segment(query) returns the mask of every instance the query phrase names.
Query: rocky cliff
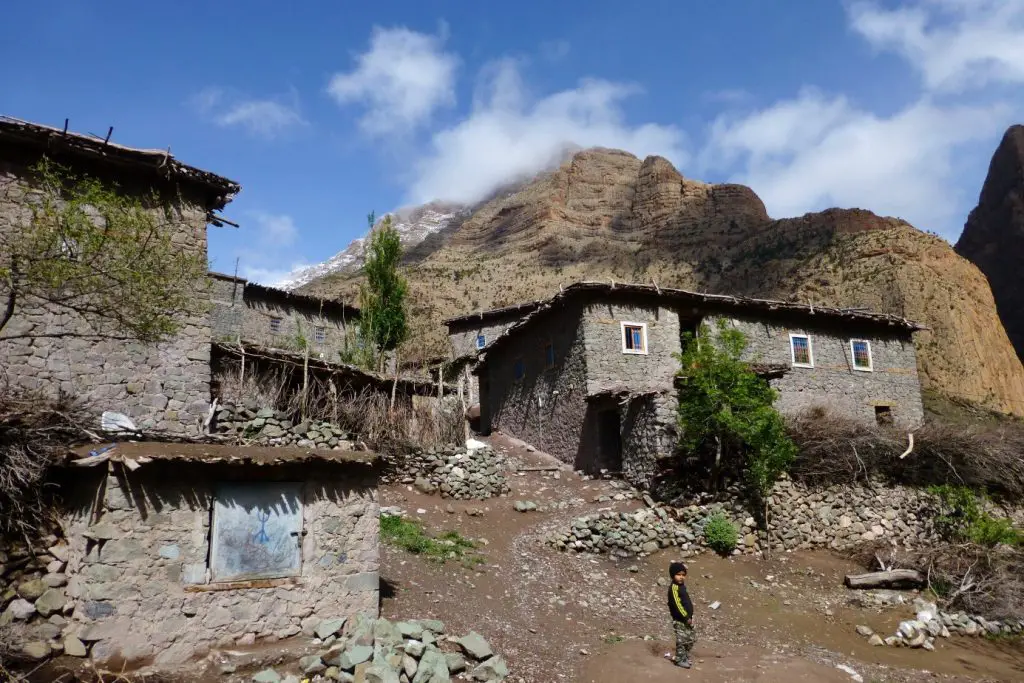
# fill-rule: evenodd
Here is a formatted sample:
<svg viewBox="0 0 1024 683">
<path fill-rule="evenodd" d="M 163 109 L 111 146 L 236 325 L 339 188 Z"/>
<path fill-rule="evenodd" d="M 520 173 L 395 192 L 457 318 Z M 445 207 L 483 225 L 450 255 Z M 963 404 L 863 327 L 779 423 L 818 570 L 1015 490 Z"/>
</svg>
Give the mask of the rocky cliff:
<svg viewBox="0 0 1024 683">
<path fill-rule="evenodd" d="M 983 186 L 978 205 L 970 214 L 956 248 L 957 252 L 974 263 L 988 278 L 1000 316 L 1019 357 L 1024 361 L 1024 270 L 1020 261 L 1024 258 L 1024 126 L 1016 125 L 1007 130 L 991 161 L 987 177 Z"/>
<path fill-rule="evenodd" d="M 642 161 L 621 151 L 596 149 L 579 152 L 558 168 L 481 205 L 408 268 L 418 353 L 441 354 L 448 350 L 441 321 L 448 316 L 550 296 L 561 285 L 588 278 L 648 282 L 699 290 L 788 299 L 893 312 L 921 322 L 931 329 L 917 336 L 923 385 L 1004 411 L 1024 413 L 1024 370 L 1001 326 L 986 278 L 947 243 L 901 221 L 860 210 L 831 210 L 783 220 L 771 220 L 757 194 L 745 186 L 709 184 L 685 178 L 666 160 L 655 156 Z M 353 296 L 357 279 L 333 277 L 313 282 L 305 289 L 325 294 Z"/>
</svg>

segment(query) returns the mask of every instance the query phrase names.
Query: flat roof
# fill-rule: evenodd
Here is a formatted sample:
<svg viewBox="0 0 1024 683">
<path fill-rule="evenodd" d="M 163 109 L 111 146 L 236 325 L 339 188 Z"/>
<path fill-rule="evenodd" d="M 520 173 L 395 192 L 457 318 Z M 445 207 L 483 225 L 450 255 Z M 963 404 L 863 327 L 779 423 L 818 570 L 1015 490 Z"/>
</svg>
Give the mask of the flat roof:
<svg viewBox="0 0 1024 683">
<path fill-rule="evenodd" d="M 112 167 L 144 172 L 151 177 L 162 180 L 176 180 L 196 187 L 206 194 L 209 209 L 222 209 L 241 190 L 239 183 L 207 171 L 183 163 L 174 158 L 169 149 L 164 150 L 133 148 L 98 137 L 0 115 L 0 142 L 21 145 L 34 148 L 57 157 L 72 157 Z"/>
<path fill-rule="evenodd" d="M 242 284 L 246 292 L 250 292 L 266 300 L 276 301 L 285 305 L 301 306 L 318 309 L 324 313 L 353 319 L 360 317 L 360 309 L 336 299 L 330 299 L 297 293 L 248 281 L 247 279 L 214 271 L 209 271 L 208 276 L 217 279 Z"/>
<path fill-rule="evenodd" d="M 315 461 L 372 465 L 380 458 L 376 453 L 367 451 L 303 448 L 291 446 L 283 447 L 184 442 L 168 442 L 128 441 L 78 446 L 71 449 L 72 458 L 66 464 L 79 467 L 92 467 L 107 461 L 122 462 L 144 465 L 154 461 L 184 461 L 207 464 L 252 465 L 275 465 Z M 102 450 L 112 445 L 109 450 Z M 97 454 L 90 456 L 91 451 Z"/>
</svg>

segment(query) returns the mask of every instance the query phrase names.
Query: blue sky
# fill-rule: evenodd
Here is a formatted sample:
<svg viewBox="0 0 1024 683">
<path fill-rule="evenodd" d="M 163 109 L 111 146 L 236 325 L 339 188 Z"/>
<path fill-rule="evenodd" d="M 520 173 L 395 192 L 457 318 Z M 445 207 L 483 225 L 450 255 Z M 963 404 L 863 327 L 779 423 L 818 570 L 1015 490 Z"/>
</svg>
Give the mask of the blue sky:
<svg viewBox="0 0 1024 683">
<path fill-rule="evenodd" d="M 243 229 L 210 229 L 213 266 L 230 272 L 238 257 L 242 274 L 270 283 L 297 266 L 324 260 L 365 231 L 365 215 L 435 198 L 471 201 L 512 175 L 538 171 L 568 144 L 609 146 L 668 157 L 689 178 L 750 184 L 777 218 L 833 206 L 860 207 L 901 217 L 954 241 L 976 200 L 991 154 L 1008 124 L 1024 121 L 1024 0 L 937 0 L 646 2 L 444 2 L 424 0 L 379 3 L 234 1 L 157 3 L 80 1 L 17 3 L 5 8 L 0 30 L 0 112 L 26 119 L 102 134 L 113 124 L 115 141 L 132 146 L 170 148 L 177 158 L 240 181 L 244 190 L 224 213 Z"/>
</svg>

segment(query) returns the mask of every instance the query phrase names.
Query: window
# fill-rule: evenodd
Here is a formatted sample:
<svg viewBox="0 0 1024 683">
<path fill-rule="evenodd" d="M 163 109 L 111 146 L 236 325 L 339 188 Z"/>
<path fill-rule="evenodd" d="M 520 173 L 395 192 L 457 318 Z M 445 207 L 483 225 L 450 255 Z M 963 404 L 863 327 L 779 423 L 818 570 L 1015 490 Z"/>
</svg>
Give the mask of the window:
<svg viewBox="0 0 1024 683">
<path fill-rule="evenodd" d="M 810 336 L 801 334 L 790 334 L 791 350 L 791 358 L 793 367 L 813 367 L 813 350 Z"/>
<path fill-rule="evenodd" d="M 646 329 L 646 323 L 621 322 L 622 336 L 622 349 L 623 353 L 632 354 L 647 354 Z"/>
<path fill-rule="evenodd" d="M 317 343 L 321 343 L 325 342 L 326 338 L 326 328 L 321 326 L 314 327 L 314 338 Z"/>
<path fill-rule="evenodd" d="M 486 346 L 486 336 L 483 334 L 478 334 L 476 338 L 476 346 L 477 350 L 482 349 Z"/>
<path fill-rule="evenodd" d="M 302 484 L 297 482 L 242 482 L 217 485 L 214 498 L 210 555 L 210 565 L 213 581 L 220 582 L 298 576 L 301 571 L 302 503 Z"/>
<path fill-rule="evenodd" d="M 525 375 L 525 363 L 522 357 L 515 359 L 513 369 L 514 377 L 517 381 L 522 379 Z"/>
<path fill-rule="evenodd" d="M 892 425 L 893 423 L 893 415 L 891 406 L 879 405 L 874 407 L 876 423 L 881 426 Z"/>
<path fill-rule="evenodd" d="M 271 317 L 269 321 L 269 325 L 271 333 L 276 333 L 280 331 L 282 319 L 278 317 Z"/>
<path fill-rule="evenodd" d="M 549 341 L 545 345 L 544 349 L 545 369 L 552 369 L 555 365 L 555 354 L 553 342 Z"/>
<path fill-rule="evenodd" d="M 871 350 L 869 341 L 865 340 L 850 340 L 853 363 L 853 369 L 861 371 L 872 371 L 873 369 Z"/>
</svg>

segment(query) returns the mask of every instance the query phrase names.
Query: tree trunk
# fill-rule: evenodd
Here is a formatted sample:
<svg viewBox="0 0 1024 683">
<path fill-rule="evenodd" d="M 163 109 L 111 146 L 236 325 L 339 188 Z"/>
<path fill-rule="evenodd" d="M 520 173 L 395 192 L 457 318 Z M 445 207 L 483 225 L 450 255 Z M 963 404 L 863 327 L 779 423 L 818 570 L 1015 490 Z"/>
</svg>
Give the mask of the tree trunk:
<svg viewBox="0 0 1024 683">
<path fill-rule="evenodd" d="M 716 448 L 715 458 L 712 471 L 713 483 L 712 481 L 714 491 L 718 491 L 720 479 L 720 466 L 722 454 L 722 442 L 721 437 L 715 436 Z"/>
<path fill-rule="evenodd" d="M 918 587 L 923 585 L 925 581 L 924 577 L 920 572 L 910 569 L 897 569 L 887 571 L 845 576 L 844 585 L 849 588 L 858 589 L 883 588 L 912 587 Z"/>
</svg>

